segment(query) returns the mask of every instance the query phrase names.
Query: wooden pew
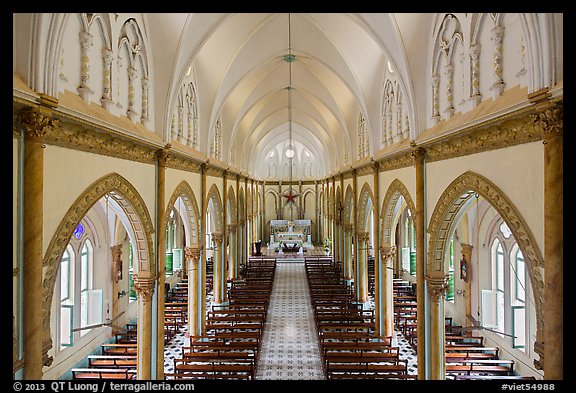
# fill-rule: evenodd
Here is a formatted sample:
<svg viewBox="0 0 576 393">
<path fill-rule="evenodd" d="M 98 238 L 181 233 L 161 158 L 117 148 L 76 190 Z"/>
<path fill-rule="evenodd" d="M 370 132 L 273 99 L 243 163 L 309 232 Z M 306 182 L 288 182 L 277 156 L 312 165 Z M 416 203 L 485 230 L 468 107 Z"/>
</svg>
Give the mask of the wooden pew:
<svg viewBox="0 0 576 393">
<path fill-rule="evenodd" d="M 254 373 L 254 368 L 250 362 L 244 362 L 244 363 L 237 361 L 228 362 L 224 361 L 220 361 L 216 362 L 188 363 L 179 363 L 176 367 L 174 373 L 165 374 L 166 379 L 222 379 L 245 380 L 252 380 Z"/>
<path fill-rule="evenodd" d="M 446 347 L 445 356 L 447 360 L 450 359 L 498 359 L 499 355 L 499 347 L 480 347 L 460 346 L 458 347 Z"/>
<path fill-rule="evenodd" d="M 125 355 L 89 355 L 87 356 L 89 368 L 118 368 L 135 369 L 137 366 L 137 356 Z"/>
<path fill-rule="evenodd" d="M 120 368 L 74 368 L 70 370 L 73 376 L 73 380 L 86 379 L 103 379 L 126 380 L 135 379 L 136 374 L 134 369 Z"/>
<path fill-rule="evenodd" d="M 451 359 L 449 362 L 447 358 L 446 367 L 446 374 L 462 374 L 469 375 L 473 374 L 490 375 L 513 375 L 513 371 L 514 361 L 505 359 Z"/>
<path fill-rule="evenodd" d="M 455 380 L 535 380 L 537 379 L 533 376 L 509 375 L 453 375 L 446 378 L 451 377 Z"/>
<path fill-rule="evenodd" d="M 349 363 L 345 362 L 336 363 L 336 362 L 329 363 L 326 367 L 326 376 L 328 380 L 337 379 L 386 379 L 400 375 L 408 375 L 407 361 L 399 359 L 394 360 L 386 360 L 379 362 L 373 362 L 369 360 L 354 361 Z"/>
<path fill-rule="evenodd" d="M 102 351 L 102 355 L 137 355 L 137 343 L 127 343 L 123 344 L 119 343 L 108 343 L 106 344 L 101 344 Z"/>
</svg>

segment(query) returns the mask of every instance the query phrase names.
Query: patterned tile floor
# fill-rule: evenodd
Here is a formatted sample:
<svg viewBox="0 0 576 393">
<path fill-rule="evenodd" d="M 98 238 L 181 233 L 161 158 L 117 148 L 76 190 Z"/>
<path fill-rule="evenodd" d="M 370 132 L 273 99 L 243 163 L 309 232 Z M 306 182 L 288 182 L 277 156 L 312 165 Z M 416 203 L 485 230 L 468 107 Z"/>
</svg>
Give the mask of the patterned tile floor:
<svg viewBox="0 0 576 393">
<path fill-rule="evenodd" d="M 277 263 L 276 274 L 263 339 L 257 372 L 255 379 L 268 380 L 320 380 L 324 379 L 318 343 L 307 283 L 306 275 L 303 263 L 285 263 Z"/>
<path fill-rule="evenodd" d="M 282 262 L 277 264 L 276 273 L 260 354 L 255 380 L 324 380 L 317 337 L 307 284 L 305 269 L 303 263 Z M 181 357 L 181 348 L 185 341 L 186 327 L 165 346 L 165 373 L 173 372 L 173 359 Z M 408 360 L 408 374 L 417 374 L 416 361 L 416 354 L 411 346 L 399 331 L 396 331 L 397 344 L 400 348 L 400 358 Z"/>
</svg>

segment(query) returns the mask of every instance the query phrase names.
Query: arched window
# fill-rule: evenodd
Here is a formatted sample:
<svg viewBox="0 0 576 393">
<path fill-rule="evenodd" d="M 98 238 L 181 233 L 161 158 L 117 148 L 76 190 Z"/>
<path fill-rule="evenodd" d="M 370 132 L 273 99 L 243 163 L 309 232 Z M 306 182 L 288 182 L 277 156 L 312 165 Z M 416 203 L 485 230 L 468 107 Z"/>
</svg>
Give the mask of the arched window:
<svg viewBox="0 0 576 393">
<path fill-rule="evenodd" d="M 516 244 L 511 253 L 511 272 L 510 276 L 511 298 L 511 332 L 514 336 L 512 346 L 524 350 L 525 346 L 527 332 L 526 331 L 526 269 L 523 255 Z"/>
<path fill-rule="evenodd" d="M 60 350 L 73 346 L 84 336 L 92 330 L 88 327 L 101 323 L 103 316 L 103 290 L 94 287 L 95 277 L 94 248 L 92 239 L 95 237 L 84 219 L 75 229 L 68 245 L 61 258 L 56 290 L 60 297 L 60 309 L 58 314 L 56 339 L 59 343 L 56 347 Z M 106 265 L 102 264 L 100 268 L 106 270 Z"/>
<path fill-rule="evenodd" d="M 448 289 L 446 295 L 446 301 L 454 302 L 454 235 L 450 236 L 449 250 L 448 273 L 449 277 L 448 284 Z"/>
<path fill-rule="evenodd" d="M 526 304 L 527 286 L 528 284 L 526 280 L 527 275 L 524 257 L 507 224 L 502 219 L 491 239 L 490 257 L 491 275 L 491 289 L 482 289 L 482 325 L 504 333 L 503 337 L 511 343 L 510 347 L 526 351 L 526 339 L 529 335 Z"/>
<path fill-rule="evenodd" d="M 492 249 L 492 290 L 496 291 L 497 322 L 497 330 L 504 332 L 504 297 L 505 293 L 504 282 L 504 253 L 502 245 L 499 239 L 495 239 Z"/>
<path fill-rule="evenodd" d="M 132 243 L 130 241 L 129 246 L 129 275 L 128 286 L 129 298 L 129 302 L 133 302 L 137 299 L 137 295 L 134 289 L 134 282 L 133 278 L 134 272 L 134 259 Z"/>
<path fill-rule="evenodd" d="M 401 252 L 402 264 L 402 270 L 408 272 L 412 275 L 416 275 L 416 242 L 415 229 L 410 210 L 407 207 L 402 214 L 401 219 L 402 224 L 401 231 L 401 242 L 402 248 Z"/>
<path fill-rule="evenodd" d="M 89 326 L 95 319 L 97 312 L 95 303 L 97 295 L 92 292 L 93 274 L 93 257 L 92 246 L 90 240 L 86 239 L 82 247 L 80 254 L 80 271 L 81 275 L 80 280 L 80 316 L 81 314 L 80 326 L 83 327 Z M 80 331 L 81 336 L 85 335 L 91 329 L 85 329 Z M 100 292 L 100 308 L 101 306 L 101 290 Z"/>
<path fill-rule="evenodd" d="M 60 294 L 59 333 L 60 349 L 64 349 L 66 347 L 72 346 L 74 342 L 72 332 L 74 319 L 73 318 L 74 305 L 73 290 L 73 280 L 74 274 L 72 261 L 74 260 L 74 253 L 72 247 L 69 245 L 64 252 L 60 264 L 60 269 L 59 271 L 60 279 L 58 280 L 60 288 L 59 289 Z"/>
</svg>

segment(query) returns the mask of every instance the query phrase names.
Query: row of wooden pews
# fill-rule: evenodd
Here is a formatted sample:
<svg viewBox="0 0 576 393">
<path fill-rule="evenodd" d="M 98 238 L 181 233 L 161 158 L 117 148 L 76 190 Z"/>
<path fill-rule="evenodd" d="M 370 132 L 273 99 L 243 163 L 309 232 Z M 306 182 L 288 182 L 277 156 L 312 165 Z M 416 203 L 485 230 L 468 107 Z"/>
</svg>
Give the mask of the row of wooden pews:
<svg viewBox="0 0 576 393">
<path fill-rule="evenodd" d="M 473 336 L 469 332 L 463 333 L 462 326 L 454 324 L 451 317 L 445 317 L 445 345 L 446 373 L 447 379 L 466 380 L 498 379 L 527 380 L 534 380 L 534 377 L 518 375 L 514 370 L 514 360 L 500 358 L 499 353 L 500 349 L 497 347 L 489 347 L 484 345 L 484 336 Z"/>
<path fill-rule="evenodd" d="M 206 329 L 205 334 L 198 336 L 191 336 L 189 345 L 182 346 L 181 358 L 174 359 L 174 373 L 165 373 L 165 378 L 177 380 L 188 379 L 216 379 L 253 380 L 257 370 L 257 364 L 273 283 L 276 266 L 276 259 L 261 259 L 257 260 L 249 260 L 240 279 L 230 281 L 228 291 L 228 305 L 212 305 L 206 316 Z"/>
<path fill-rule="evenodd" d="M 126 380 L 135 379 L 137 364 L 137 324 L 125 324 L 123 331 L 114 332 L 114 342 L 101 344 L 101 353 L 87 356 L 88 366 L 83 368 L 71 368 L 72 378 L 76 380 L 95 379 L 113 379 Z M 174 288 L 166 292 L 164 320 L 164 336 L 166 345 L 187 324 L 187 292 L 188 288 L 187 277 L 180 281 Z"/>
<path fill-rule="evenodd" d="M 354 302 L 352 290 L 343 279 L 340 267 L 328 258 L 306 258 L 305 266 L 312 305 L 318 334 L 322 360 L 326 378 L 330 380 L 343 379 L 410 379 L 415 377 L 408 374 L 407 362 L 399 357 L 399 348 L 392 345 L 392 337 L 375 337 L 375 319 L 373 310 L 363 310 L 362 306 Z"/>
<path fill-rule="evenodd" d="M 514 361 L 499 358 L 499 348 L 484 346 L 484 336 L 474 336 L 469 332 L 463 333 L 462 327 L 453 323 L 452 317 L 445 317 L 445 341 L 446 373 L 447 379 L 535 379 L 531 377 L 518 376 L 514 372 Z M 405 280 L 394 279 L 393 284 L 394 322 L 396 327 L 410 343 L 414 350 L 417 350 L 417 306 L 414 285 Z"/>
</svg>

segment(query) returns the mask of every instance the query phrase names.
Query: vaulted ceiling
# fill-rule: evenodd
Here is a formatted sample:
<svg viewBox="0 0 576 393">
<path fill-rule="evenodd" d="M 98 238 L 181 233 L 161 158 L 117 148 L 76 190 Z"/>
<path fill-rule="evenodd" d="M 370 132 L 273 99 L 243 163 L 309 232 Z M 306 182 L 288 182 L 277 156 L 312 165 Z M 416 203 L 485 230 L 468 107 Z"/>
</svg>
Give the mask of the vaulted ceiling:
<svg viewBox="0 0 576 393">
<path fill-rule="evenodd" d="M 308 162 L 308 176 L 320 178 L 355 159 L 359 113 L 366 118 L 367 127 L 376 139 L 381 129 L 382 88 L 385 76 L 393 72 L 410 96 L 413 82 L 404 42 L 411 39 L 414 31 L 430 28 L 433 14 L 337 14 L 333 13 L 287 14 L 248 13 L 232 14 L 145 14 L 154 62 L 156 126 L 167 130 L 179 86 L 192 73 L 197 92 L 199 129 L 211 131 L 220 117 L 223 132 L 222 145 L 222 160 L 228 162 L 232 159 L 235 166 L 258 178 L 269 177 L 267 163 L 275 159 L 280 167 L 287 162 L 284 153 L 289 142 L 289 120 L 291 111 L 293 140 L 296 153 L 295 162 L 299 167 Z M 412 42 L 411 52 L 425 57 L 426 42 Z M 202 138 L 200 149 L 207 154 L 210 148 L 208 138 Z M 285 57 L 290 52 L 296 57 L 290 63 Z M 290 108 L 288 86 L 292 86 Z M 295 172 L 304 175 L 300 167 Z M 414 102 L 413 97 L 407 97 L 407 101 Z"/>
</svg>

